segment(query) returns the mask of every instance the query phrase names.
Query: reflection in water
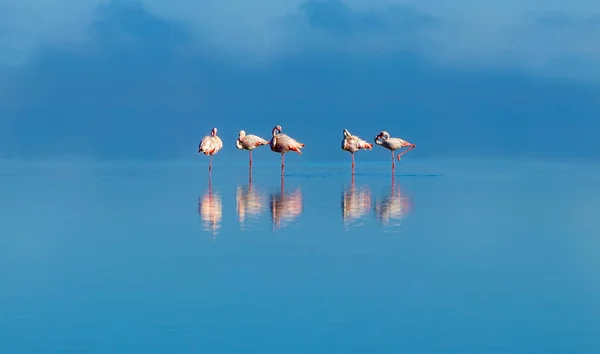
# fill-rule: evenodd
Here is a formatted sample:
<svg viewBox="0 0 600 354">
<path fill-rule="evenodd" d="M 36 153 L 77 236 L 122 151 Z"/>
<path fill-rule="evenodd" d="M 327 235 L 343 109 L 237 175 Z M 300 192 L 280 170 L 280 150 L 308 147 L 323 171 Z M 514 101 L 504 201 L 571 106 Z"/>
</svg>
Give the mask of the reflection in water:
<svg viewBox="0 0 600 354">
<path fill-rule="evenodd" d="M 298 188 L 291 193 L 284 193 L 284 177 L 282 174 L 281 181 L 281 189 L 279 193 L 271 194 L 270 199 L 271 199 L 270 208 L 273 225 L 273 229 L 278 229 L 297 218 L 302 212 L 303 205 L 302 204 L 302 194 L 300 188 Z"/>
<path fill-rule="evenodd" d="M 220 223 L 222 219 L 222 203 L 220 193 L 212 193 L 212 187 L 211 178 L 209 175 L 208 184 L 208 190 L 198 201 L 198 209 L 203 225 L 203 230 L 208 231 L 212 231 L 214 236 L 217 234 L 217 230 L 221 227 Z"/>
<path fill-rule="evenodd" d="M 346 187 L 343 193 L 341 202 L 342 216 L 345 226 L 363 217 L 370 212 L 372 205 L 371 190 L 367 187 L 356 189 L 355 186 L 355 179 L 353 174 L 350 187 Z"/>
<path fill-rule="evenodd" d="M 237 212 L 242 231 L 244 228 L 244 222 L 247 217 L 252 218 L 261 215 L 266 205 L 265 198 L 252 187 L 252 167 L 249 168 L 249 184 L 245 187 L 237 186 L 236 198 Z"/>
<path fill-rule="evenodd" d="M 401 220 L 412 210 L 412 200 L 407 196 L 403 196 L 399 185 L 395 185 L 395 179 L 393 174 L 392 179 L 391 192 L 387 197 L 380 201 L 376 201 L 375 206 L 375 213 L 378 220 L 385 226 L 390 225 L 394 226 L 399 225 Z"/>
</svg>

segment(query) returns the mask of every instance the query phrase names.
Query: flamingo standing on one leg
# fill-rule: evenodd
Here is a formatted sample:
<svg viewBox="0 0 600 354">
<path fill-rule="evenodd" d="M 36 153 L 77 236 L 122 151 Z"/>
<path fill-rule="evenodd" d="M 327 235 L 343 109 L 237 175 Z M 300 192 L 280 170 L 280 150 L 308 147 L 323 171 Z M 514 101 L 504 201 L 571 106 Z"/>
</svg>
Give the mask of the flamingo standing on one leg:
<svg viewBox="0 0 600 354">
<path fill-rule="evenodd" d="M 211 134 L 204 137 L 199 144 L 198 153 L 202 153 L 210 156 L 209 171 L 213 170 L 212 169 L 212 159 L 213 155 L 217 153 L 222 148 L 223 144 L 221 139 L 217 135 L 217 128 L 212 128 Z"/>
<path fill-rule="evenodd" d="M 245 131 L 241 130 L 239 133 L 239 137 L 236 141 L 236 145 L 237 149 L 242 150 L 249 150 L 249 165 L 252 165 L 252 150 L 259 146 L 266 145 L 270 143 L 262 138 L 258 136 L 250 134 L 246 135 Z"/>
<path fill-rule="evenodd" d="M 400 161 L 402 155 L 416 147 L 416 145 L 408 142 L 400 138 L 391 138 L 389 134 L 385 131 L 381 131 L 375 138 L 375 143 L 386 148 L 391 151 L 392 157 L 392 166 L 393 170 L 395 167 L 394 157 L 395 151 L 404 147 L 408 147 L 409 148 L 401 152 L 397 156 L 397 160 Z"/>
<path fill-rule="evenodd" d="M 354 169 L 355 165 L 354 158 L 354 153 L 359 150 L 364 149 L 372 150 L 373 144 L 369 143 L 357 136 L 352 135 L 347 129 L 343 129 L 343 133 L 344 139 L 343 137 L 341 148 L 346 151 L 350 152 L 352 157 L 352 175 L 354 175 Z"/>
<path fill-rule="evenodd" d="M 299 142 L 285 134 L 281 133 L 282 129 L 280 125 L 278 125 L 273 128 L 272 133 L 272 137 L 270 141 L 270 147 L 273 152 L 281 153 L 281 160 L 282 176 L 284 172 L 284 154 L 290 151 L 294 151 L 298 153 L 298 156 L 302 154 L 300 148 L 304 148 L 305 144 Z"/>
</svg>

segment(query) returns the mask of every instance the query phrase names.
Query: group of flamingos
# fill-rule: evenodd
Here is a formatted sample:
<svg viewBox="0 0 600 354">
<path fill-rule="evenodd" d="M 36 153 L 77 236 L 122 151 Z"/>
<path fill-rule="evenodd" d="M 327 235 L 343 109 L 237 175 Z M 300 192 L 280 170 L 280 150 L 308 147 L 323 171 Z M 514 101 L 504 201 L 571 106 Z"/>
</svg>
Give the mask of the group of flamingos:
<svg viewBox="0 0 600 354">
<path fill-rule="evenodd" d="M 284 172 L 284 156 L 288 151 L 293 151 L 301 155 L 301 149 L 306 145 L 283 133 L 280 125 L 276 125 L 272 130 L 272 136 L 270 142 L 256 135 L 250 134 L 246 134 L 244 130 L 240 131 L 236 144 L 237 150 L 249 150 L 249 164 L 252 165 L 252 150 L 260 146 L 268 144 L 273 152 L 281 153 L 281 161 L 282 175 Z M 416 147 L 416 145 L 408 142 L 400 138 L 393 138 L 385 131 L 381 131 L 374 139 L 374 143 L 391 151 L 392 157 L 392 169 L 395 169 L 395 151 L 404 148 L 396 157 L 399 162 L 402 155 Z M 344 129 L 343 132 L 343 138 L 341 146 L 342 150 L 350 152 L 352 159 L 352 174 L 354 174 L 354 153 L 360 150 L 366 149 L 371 150 L 373 145 Z M 222 149 L 223 145 L 222 141 L 217 135 L 217 128 L 212 128 L 211 134 L 204 137 L 199 144 L 198 153 L 202 153 L 210 156 L 209 171 L 212 171 L 212 156 Z"/>
</svg>

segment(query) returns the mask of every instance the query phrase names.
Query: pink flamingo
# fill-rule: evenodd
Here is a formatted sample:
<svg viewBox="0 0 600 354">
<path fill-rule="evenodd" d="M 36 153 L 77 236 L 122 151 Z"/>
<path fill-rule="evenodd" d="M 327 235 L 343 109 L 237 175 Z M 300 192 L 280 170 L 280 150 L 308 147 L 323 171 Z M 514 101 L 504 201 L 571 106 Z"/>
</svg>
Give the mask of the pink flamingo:
<svg viewBox="0 0 600 354">
<path fill-rule="evenodd" d="M 357 136 L 352 135 L 346 128 L 343 131 L 342 149 L 351 153 L 352 159 L 352 173 L 354 176 L 354 166 L 355 168 L 354 153 L 359 150 L 366 149 L 371 150 L 374 145 L 369 143 Z"/>
<path fill-rule="evenodd" d="M 400 161 L 402 155 L 416 147 L 416 145 L 408 142 L 400 138 L 391 138 L 389 134 L 385 131 L 381 131 L 375 138 L 375 143 L 391 151 L 392 155 L 392 168 L 395 168 L 394 155 L 396 150 L 400 149 L 404 147 L 408 147 L 409 148 L 401 152 L 397 156 L 397 160 Z"/>
<path fill-rule="evenodd" d="M 285 134 L 281 133 L 282 129 L 280 125 L 278 125 L 273 128 L 272 133 L 272 137 L 270 141 L 270 147 L 273 152 L 281 153 L 281 161 L 282 175 L 284 171 L 284 154 L 290 151 L 294 151 L 298 153 L 298 156 L 302 154 L 300 148 L 304 148 L 305 144 L 299 142 Z"/>
<path fill-rule="evenodd" d="M 205 155 L 209 155 L 210 157 L 209 171 L 213 170 L 212 169 L 212 159 L 213 155 L 217 153 L 222 148 L 223 144 L 221 140 L 217 135 L 217 128 L 212 128 L 211 134 L 204 137 L 199 144 L 198 153 L 202 153 Z"/>
<path fill-rule="evenodd" d="M 239 137 L 236 141 L 236 145 L 237 149 L 242 150 L 249 150 L 249 164 L 252 165 L 252 150 L 260 146 L 269 144 L 269 142 L 262 138 L 255 135 L 250 134 L 246 135 L 245 131 L 241 130 L 239 133 Z"/>
</svg>

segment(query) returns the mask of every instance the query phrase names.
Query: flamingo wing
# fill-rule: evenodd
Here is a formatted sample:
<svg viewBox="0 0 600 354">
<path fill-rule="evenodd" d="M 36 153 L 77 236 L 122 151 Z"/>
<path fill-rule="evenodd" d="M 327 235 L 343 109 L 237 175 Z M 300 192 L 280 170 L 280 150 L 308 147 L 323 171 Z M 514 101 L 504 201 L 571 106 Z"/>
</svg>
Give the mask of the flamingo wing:
<svg viewBox="0 0 600 354">
<path fill-rule="evenodd" d="M 269 142 L 262 138 L 255 135 L 246 135 L 244 138 L 244 142 L 250 146 L 255 146 L 255 147 L 268 144 Z"/>
<path fill-rule="evenodd" d="M 213 139 L 213 154 L 216 153 L 221 150 L 223 145 L 222 141 L 218 136 L 214 136 Z"/>
<path fill-rule="evenodd" d="M 357 145 L 359 149 L 372 149 L 373 145 L 374 144 L 369 143 L 366 141 L 357 136 L 355 137 Z"/>
<path fill-rule="evenodd" d="M 199 145 L 199 150 L 206 155 L 207 153 L 208 155 L 207 149 L 208 151 L 211 147 L 211 136 L 205 136 L 201 141 Z"/>
<path fill-rule="evenodd" d="M 219 151 L 222 147 L 222 143 L 221 139 L 215 136 L 207 136 L 202 139 L 202 140 L 200 144 L 200 150 L 206 155 L 213 155 Z"/>
<path fill-rule="evenodd" d="M 362 149 L 371 149 L 373 145 L 369 143 L 357 136 L 351 136 L 347 141 L 347 148 L 350 150 L 354 150 L 354 151 Z"/>
<path fill-rule="evenodd" d="M 288 148 L 289 150 L 294 151 L 299 154 L 303 153 L 299 150 L 305 146 L 305 144 L 301 143 L 287 135 L 285 135 L 284 133 L 282 137 L 280 133 L 277 138 L 278 138 L 278 143 L 280 143 Z"/>
</svg>

